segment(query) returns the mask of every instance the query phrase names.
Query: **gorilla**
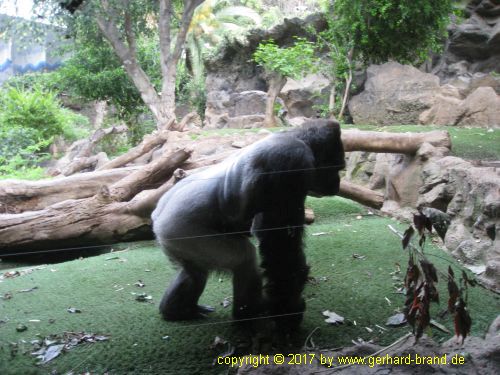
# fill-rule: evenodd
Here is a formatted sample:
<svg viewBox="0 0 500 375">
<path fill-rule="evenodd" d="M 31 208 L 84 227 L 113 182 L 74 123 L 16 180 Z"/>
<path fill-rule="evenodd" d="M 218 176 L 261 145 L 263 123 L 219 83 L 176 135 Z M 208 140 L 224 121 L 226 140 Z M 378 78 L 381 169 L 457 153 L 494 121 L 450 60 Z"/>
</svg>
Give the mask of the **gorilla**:
<svg viewBox="0 0 500 375">
<path fill-rule="evenodd" d="M 277 326 L 286 330 L 294 330 L 300 323 L 306 306 L 302 294 L 309 270 L 303 250 L 304 203 L 306 195 L 329 196 L 339 193 L 339 172 L 345 166 L 343 145 L 341 141 L 339 124 L 335 121 L 318 119 L 307 122 L 300 128 L 271 135 L 243 149 L 237 154 L 221 163 L 181 180 L 163 195 L 152 215 L 153 230 L 163 250 L 173 263 L 180 267 L 180 271 L 165 293 L 160 304 L 160 312 L 165 320 L 185 320 L 203 317 L 214 308 L 198 305 L 198 300 L 204 289 L 209 271 L 220 270 L 233 272 L 233 318 L 246 319 L 264 314 L 274 316 Z M 252 234 L 257 238 L 261 262 L 259 267 L 255 248 L 249 239 Z M 262 287 L 262 277 L 266 283 Z"/>
</svg>

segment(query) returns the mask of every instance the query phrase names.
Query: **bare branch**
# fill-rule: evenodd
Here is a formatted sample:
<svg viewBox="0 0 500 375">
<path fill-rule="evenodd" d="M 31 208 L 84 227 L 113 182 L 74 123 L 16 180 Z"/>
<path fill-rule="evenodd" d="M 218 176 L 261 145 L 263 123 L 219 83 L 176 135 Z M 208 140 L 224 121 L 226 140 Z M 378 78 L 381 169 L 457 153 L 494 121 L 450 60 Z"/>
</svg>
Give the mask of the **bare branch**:
<svg viewBox="0 0 500 375">
<path fill-rule="evenodd" d="M 169 0 L 160 0 L 160 5 L 158 25 L 159 29 L 160 50 L 161 62 L 162 76 L 165 77 L 167 73 L 167 66 L 170 55 L 171 33 L 171 29 L 170 24 L 172 17 L 172 2 Z"/>
<path fill-rule="evenodd" d="M 173 53 L 171 57 L 171 61 L 175 64 L 177 63 L 180 57 L 183 50 L 187 34 L 193 16 L 194 10 L 205 0 L 190 0 L 185 2 L 184 9 L 182 17 L 181 22 L 180 28 L 177 36 L 175 48 Z"/>
</svg>

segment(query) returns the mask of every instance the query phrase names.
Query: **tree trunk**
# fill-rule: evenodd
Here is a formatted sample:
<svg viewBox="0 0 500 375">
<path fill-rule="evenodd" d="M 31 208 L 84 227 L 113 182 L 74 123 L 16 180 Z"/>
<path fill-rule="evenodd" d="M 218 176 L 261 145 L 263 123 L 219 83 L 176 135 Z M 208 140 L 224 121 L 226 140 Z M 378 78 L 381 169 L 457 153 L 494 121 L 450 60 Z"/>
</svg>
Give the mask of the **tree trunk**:
<svg viewBox="0 0 500 375">
<path fill-rule="evenodd" d="M 339 196 L 349 199 L 353 200 L 366 206 L 377 209 L 381 208 L 384 202 L 384 195 L 379 192 L 371 190 L 362 186 L 356 185 L 346 181 L 341 181 L 340 188 Z"/>
<path fill-rule="evenodd" d="M 136 191 L 138 186 L 156 185 L 158 178 L 168 179 L 175 169 L 183 163 L 190 155 L 190 151 L 180 150 L 168 156 L 151 168 L 148 175 L 141 173 L 143 169 L 136 172 L 135 179 L 128 178 L 115 184 L 109 189 L 103 185 L 99 193 L 89 198 L 74 200 L 68 200 L 50 206 L 43 210 L 7 215 L 0 215 L 0 256 L 6 256 L 14 254 L 23 254 L 48 249 L 61 249 L 76 246 L 107 244 L 119 241 L 136 240 L 147 238 L 151 238 L 150 217 L 145 215 L 137 216 L 130 208 L 140 206 L 137 201 L 130 203 L 125 201 Z"/>
<path fill-rule="evenodd" d="M 277 97 L 286 83 L 287 79 L 279 74 L 275 74 L 270 77 L 269 82 L 269 86 L 267 94 L 266 103 L 266 108 L 264 124 L 265 127 L 275 127 L 277 124 L 276 118 L 274 112 L 274 105 Z"/>
<path fill-rule="evenodd" d="M 345 88 L 342 102 L 341 107 L 339 113 L 339 119 L 342 119 L 344 115 L 345 109 L 347 105 L 349 94 L 350 88 L 352 81 L 352 67 L 351 69 L 352 64 L 353 48 L 351 48 L 348 52 L 347 56 L 346 57 L 347 63 L 349 67 L 347 77 L 345 77 Z"/>
<path fill-rule="evenodd" d="M 356 151 L 361 151 L 381 153 L 399 153 L 412 155 L 415 154 L 422 144 L 427 142 L 436 147 L 445 147 L 451 150 L 451 141 L 449 133 L 445 131 L 434 131 L 422 133 L 399 133 L 381 132 L 361 131 L 357 130 L 342 130 L 342 140 L 345 152 Z"/>
<path fill-rule="evenodd" d="M 335 107 L 336 91 L 335 82 L 333 79 L 332 84 L 332 86 L 330 90 L 328 105 L 328 112 L 329 118 L 334 119 L 335 119 Z"/>
</svg>

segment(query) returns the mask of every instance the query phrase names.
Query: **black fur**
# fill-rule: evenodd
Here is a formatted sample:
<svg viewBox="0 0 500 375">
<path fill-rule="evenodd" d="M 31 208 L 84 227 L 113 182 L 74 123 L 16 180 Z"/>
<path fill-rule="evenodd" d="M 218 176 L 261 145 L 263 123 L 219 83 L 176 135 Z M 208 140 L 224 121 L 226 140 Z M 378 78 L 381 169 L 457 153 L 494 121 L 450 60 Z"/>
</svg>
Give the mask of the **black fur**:
<svg viewBox="0 0 500 375">
<path fill-rule="evenodd" d="M 296 130 L 274 134 L 244 149 L 234 157 L 218 165 L 182 180 L 163 196 L 152 216 L 154 231 L 166 254 L 182 268 L 176 279 L 166 291 L 160 305 L 160 310 L 166 320 L 193 319 L 207 312 L 206 307 L 198 306 L 197 302 L 205 286 L 208 271 L 216 269 L 227 270 L 233 272 L 233 314 L 235 318 L 247 318 L 263 313 L 283 316 L 275 321 L 284 328 L 296 328 L 301 321 L 305 305 L 302 294 L 308 273 L 303 247 L 304 203 L 307 194 L 320 196 L 338 194 L 340 182 L 338 172 L 344 165 L 344 153 L 338 123 L 326 120 L 315 120 Z M 255 249 L 247 238 L 252 232 L 258 239 L 264 278 L 266 282 L 262 297 L 261 273 L 256 263 Z"/>
</svg>

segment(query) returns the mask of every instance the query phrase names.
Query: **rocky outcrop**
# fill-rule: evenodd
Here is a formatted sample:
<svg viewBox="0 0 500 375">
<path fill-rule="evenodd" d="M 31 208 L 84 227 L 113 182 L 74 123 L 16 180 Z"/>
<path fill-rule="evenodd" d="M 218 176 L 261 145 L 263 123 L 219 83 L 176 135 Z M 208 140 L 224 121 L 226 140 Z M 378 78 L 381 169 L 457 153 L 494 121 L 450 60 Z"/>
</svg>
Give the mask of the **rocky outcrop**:
<svg viewBox="0 0 500 375">
<path fill-rule="evenodd" d="M 500 79 L 492 75 L 482 75 L 481 80 L 477 74 L 476 79 L 466 80 L 457 79 L 451 83 L 440 85 L 438 76 L 428 73 L 424 73 L 413 67 L 393 62 L 380 65 L 372 65 L 367 70 L 367 78 L 364 91 L 350 100 L 349 110 L 355 124 L 373 124 L 382 125 L 419 123 L 424 124 L 491 127 L 495 128 L 500 127 L 500 97 L 496 91 L 500 85 Z"/>
<path fill-rule="evenodd" d="M 417 207 L 433 207 L 447 213 L 451 220 L 445 239 L 446 248 L 458 259 L 478 273 L 483 281 L 493 288 L 500 290 L 500 170 L 492 167 L 474 167 L 471 163 L 455 157 L 448 156 L 443 158 L 436 158 L 429 161 L 424 167 L 421 174 L 423 183 L 419 191 L 420 195 L 417 203 Z"/>
<path fill-rule="evenodd" d="M 365 185 L 372 189 L 383 189 L 385 202 L 382 210 L 392 215 L 410 219 L 417 208 L 432 208 L 444 213 L 450 222 L 444 241 L 447 250 L 464 264 L 478 274 L 481 281 L 490 287 L 500 291 L 500 170 L 496 167 L 477 167 L 466 161 L 457 157 L 447 156 L 449 150 L 424 143 L 415 155 L 377 154 L 362 152 L 350 152 L 347 158 L 346 179 Z"/>
<path fill-rule="evenodd" d="M 380 65 L 371 65 L 367 70 L 367 80 L 365 84 L 365 90 L 360 94 L 353 97 L 349 103 L 349 111 L 355 124 L 376 124 L 381 125 L 418 123 L 418 118 L 421 112 L 430 108 L 433 103 L 433 92 L 439 91 L 439 78 L 433 74 L 424 73 L 413 67 L 400 64 L 396 62 L 390 62 Z"/>
<path fill-rule="evenodd" d="M 268 30 L 262 30 L 258 29 L 251 31 L 244 42 L 235 41 L 225 46 L 217 55 L 217 59 L 213 59 L 206 62 L 207 75 L 206 82 L 207 99 L 205 115 L 205 127 L 210 128 L 235 127 L 243 128 L 261 126 L 262 117 L 247 117 L 251 116 L 263 116 L 266 93 L 268 86 L 262 68 L 252 62 L 252 55 L 260 42 L 271 39 L 281 46 L 291 45 L 294 41 L 293 36 L 305 37 L 308 35 L 307 28 L 312 27 L 318 30 L 323 30 L 326 26 L 326 21 L 321 14 L 313 14 L 303 19 L 299 18 L 286 19 L 283 23 Z M 312 117 L 316 114 L 311 107 L 319 101 L 313 97 L 311 90 L 307 88 L 302 92 L 295 82 L 289 82 L 282 92 L 281 97 L 283 101 L 278 104 L 293 117 L 301 116 Z M 311 87 L 317 87 L 314 77 L 305 80 L 305 84 Z M 318 82 L 324 83 L 324 79 Z"/>
<path fill-rule="evenodd" d="M 434 103 L 431 108 L 421 113 L 419 117 L 419 122 L 423 124 L 448 125 L 480 126 L 497 128 L 500 127 L 500 97 L 492 87 L 478 87 L 469 95 L 465 99 L 461 100 L 459 95 L 454 92 L 451 96 L 446 94 L 454 91 L 452 86 L 450 90 L 443 90 L 434 96 Z"/>
<path fill-rule="evenodd" d="M 445 55 L 448 65 L 461 61 L 469 62 L 468 71 L 472 73 L 477 72 L 481 72 L 500 71 L 500 3 L 496 0 L 471 0 L 465 10 L 467 18 L 465 21 L 452 23 L 449 27 L 449 43 Z M 447 73 L 445 68 L 444 74 Z"/>
</svg>

